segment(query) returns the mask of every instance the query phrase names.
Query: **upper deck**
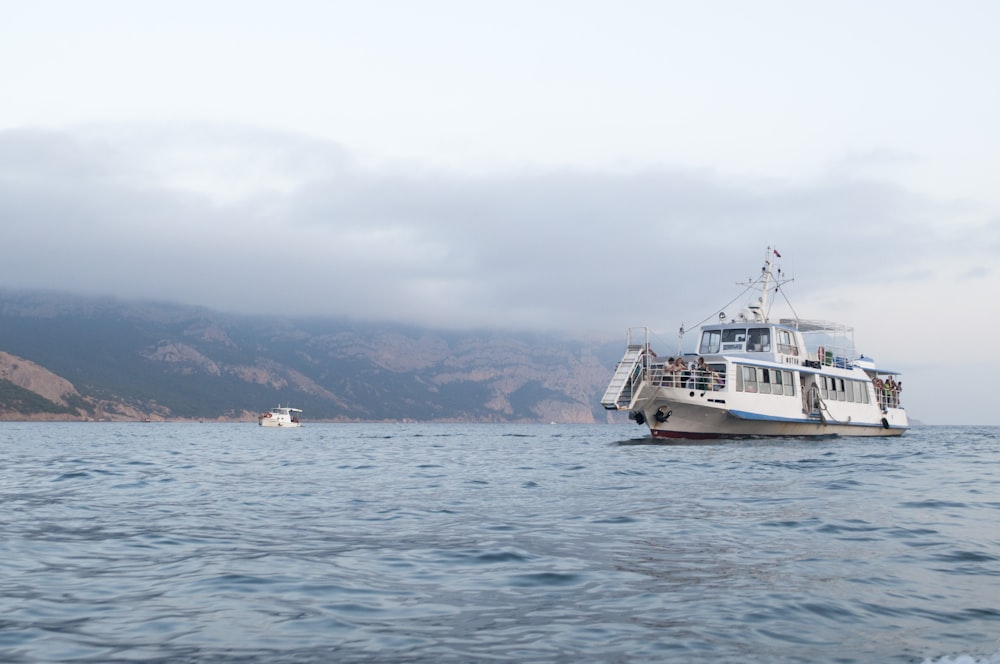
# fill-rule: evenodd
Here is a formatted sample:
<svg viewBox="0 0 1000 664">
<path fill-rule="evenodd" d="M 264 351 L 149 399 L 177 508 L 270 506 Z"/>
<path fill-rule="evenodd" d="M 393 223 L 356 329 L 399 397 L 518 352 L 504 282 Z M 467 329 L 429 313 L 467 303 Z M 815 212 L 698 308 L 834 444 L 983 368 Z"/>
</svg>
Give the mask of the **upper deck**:
<svg viewBox="0 0 1000 664">
<path fill-rule="evenodd" d="M 721 355 L 773 362 L 784 365 L 820 367 L 824 366 L 851 369 L 857 355 L 854 347 L 853 328 L 832 322 L 800 319 L 783 319 L 778 322 L 739 320 L 702 326 L 698 354 L 703 355 Z"/>
</svg>

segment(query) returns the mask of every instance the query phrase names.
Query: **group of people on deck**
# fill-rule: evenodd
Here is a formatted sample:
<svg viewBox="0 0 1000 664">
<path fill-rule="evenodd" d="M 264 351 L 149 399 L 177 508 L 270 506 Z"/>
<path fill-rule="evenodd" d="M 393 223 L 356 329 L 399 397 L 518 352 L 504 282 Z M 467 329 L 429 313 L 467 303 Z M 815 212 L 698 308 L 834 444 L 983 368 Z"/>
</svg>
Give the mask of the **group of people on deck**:
<svg viewBox="0 0 1000 664">
<path fill-rule="evenodd" d="M 893 377 L 889 376 L 884 380 L 876 376 L 874 379 L 875 390 L 881 407 L 883 411 L 889 407 L 899 407 L 900 402 L 899 398 L 902 387 L 902 382 L 895 381 Z"/>
<path fill-rule="evenodd" d="M 725 374 L 720 374 L 707 365 L 703 357 L 698 357 L 696 361 L 686 362 L 683 357 L 670 357 L 662 366 L 665 386 L 670 387 L 680 387 L 702 391 L 721 390 L 725 384 Z M 655 351 L 647 343 L 645 350 L 649 357 L 654 359 L 658 357 Z"/>
<path fill-rule="evenodd" d="M 688 363 L 681 357 L 670 357 L 663 366 L 664 376 L 666 380 L 666 385 L 670 387 L 682 387 L 704 391 L 721 389 L 723 382 L 722 377 L 707 365 L 703 357 L 698 357 L 697 361 Z"/>
</svg>

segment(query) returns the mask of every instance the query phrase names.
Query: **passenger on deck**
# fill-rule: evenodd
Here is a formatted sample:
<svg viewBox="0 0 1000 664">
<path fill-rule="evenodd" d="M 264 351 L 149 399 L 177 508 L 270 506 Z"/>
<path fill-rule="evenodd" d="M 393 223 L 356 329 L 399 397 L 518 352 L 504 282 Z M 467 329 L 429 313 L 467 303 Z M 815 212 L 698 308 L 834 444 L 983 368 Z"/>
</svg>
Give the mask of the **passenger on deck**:
<svg viewBox="0 0 1000 664">
<path fill-rule="evenodd" d="M 881 410 L 885 411 L 886 407 L 885 390 L 884 384 L 882 380 L 876 376 L 873 380 L 876 396 Z"/>
<path fill-rule="evenodd" d="M 717 389 L 721 391 L 726 388 L 726 372 L 718 373 L 713 372 L 716 378 Z"/>
<path fill-rule="evenodd" d="M 696 383 L 697 389 L 701 391 L 706 391 L 708 388 L 708 382 L 710 371 L 703 357 L 699 357 L 696 364 L 696 374 L 697 378 Z"/>
<path fill-rule="evenodd" d="M 687 370 L 688 368 L 686 363 L 682 357 L 675 358 L 673 374 L 674 377 L 673 386 L 678 387 L 684 387 L 687 376 Z"/>
<path fill-rule="evenodd" d="M 664 374 L 666 381 L 666 386 L 671 387 L 675 386 L 675 372 L 676 370 L 674 357 L 669 357 L 664 366 Z"/>
<path fill-rule="evenodd" d="M 714 391 L 718 391 L 724 388 L 724 380 L 719 373 L 713 370 L 710 370 L 709 386 L 709 390 Z"/>
</svg>

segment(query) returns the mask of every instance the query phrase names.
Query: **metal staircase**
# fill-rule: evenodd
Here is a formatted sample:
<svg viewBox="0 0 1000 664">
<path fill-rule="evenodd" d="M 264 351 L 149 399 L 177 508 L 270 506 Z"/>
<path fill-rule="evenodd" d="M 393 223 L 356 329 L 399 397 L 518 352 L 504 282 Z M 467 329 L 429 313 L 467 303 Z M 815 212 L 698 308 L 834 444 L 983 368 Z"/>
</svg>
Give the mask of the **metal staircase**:
<svg viewBox="0 0 1000 664">
<path fill-rule="evenodd" d="M 606 410 L 622 410 L 630 407 L 634 392 L 643 377 L 643 356 L 644 344 L 629 344 L 626 353 L 620 361 L 601 401 Z"/>
</svg>

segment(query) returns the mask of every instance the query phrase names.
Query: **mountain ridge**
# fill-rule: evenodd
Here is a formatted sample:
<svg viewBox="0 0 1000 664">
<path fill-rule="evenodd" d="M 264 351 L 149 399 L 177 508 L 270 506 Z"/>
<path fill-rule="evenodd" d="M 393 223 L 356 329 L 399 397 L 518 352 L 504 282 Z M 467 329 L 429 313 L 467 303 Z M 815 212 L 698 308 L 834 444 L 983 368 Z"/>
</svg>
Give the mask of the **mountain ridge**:
<svg viewBox="0 0 1000 664">
<path fill-rule="evenodd" d="M 233 315 L 187 305 L 131 301 L 63 294 L 0 290 L 0 388 L 0 419 L 222 420 L 245 421 L 279 402 L 303 408 L 306 419 L 332 421 L 599 422 L 614 418 L 600 407 L 599 398 L 621 353 L 620 343 L 528 332 L 448 331 L 385 323 L 370 323 L 346 320 Z M 32 404 L 31 394 L 47 401 Z"/>
</svg>

